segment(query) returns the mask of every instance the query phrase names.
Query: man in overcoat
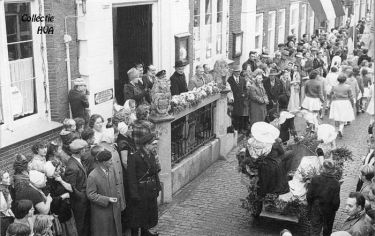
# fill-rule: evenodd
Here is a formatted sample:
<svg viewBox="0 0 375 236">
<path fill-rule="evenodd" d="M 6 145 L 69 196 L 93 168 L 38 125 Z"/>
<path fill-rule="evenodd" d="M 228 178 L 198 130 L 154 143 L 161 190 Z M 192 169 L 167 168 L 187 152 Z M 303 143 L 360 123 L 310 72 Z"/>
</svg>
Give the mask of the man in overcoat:
<svg viewBox="0 0 375 236">
<path fill-rule="evenodd" d="M 89 112 L 88 110 L 89 106 L 89 102 L 87 97 L 89 94 L 88 90 L 87 90 L 85 81 L 81 78 L 78 78 L 74 80 L 74 88 L 69 91 L 68 98 L 72 114 L 72 118 L 83 118 L 87 123 L 89 119 Z"/>
<path fill-rule="evenodd" d="M 270 70 L 270 72 L 269 77 L 265 77 L 263 80 L 263 85 L 268 97 L 269 103 L 267 106 L 268 111 L 272 109 L 272 108 L 276 108 L 277 106 L 278 97 L 283 94 L 286 94 L 282 81 L 279 78 L 280 73 L 277 71 L 278 70 L 274 68 Z"/>
<path fill-rule="evenodd" d="M 129 204 L 127 210 L 131 217 L 129 221 L 129 226 L 132 230 L 132 235 L 137 235 L 138 231 L 141 230 L 142 235 L 150 236 L 159 234 L 155 233 L 151 233 L 149 230 L 157 225 L 158 221 L 158 211 L 157 198 L 161 189 L 158 173 L 160 171 L 155 158 L 157 152 L 158 142 L 155 134 L 151 133 L 145 135 L 140 139 L 141 145 L 140 149 L 134 154 L 129 156 L 128 161 L 127 176 L 129 186 L 130 198 Z"/>
<path fill-rule="evenodd" d="M 171 86 L 170 84 L 171 95 L 178 95 L 184 92 L 187 92 L 188 90 L 187 86 L 186 77 L 184 73 L 184 69 L 185 67 L 182 61 L 177 61 L 175 64 L 175 70 L 176 70 L 170 78 L 170 80 Z"/>
<path fill-rule="evenodd" d="M 229 101 L 229 103 L 233 103 L 232 120 L 233 125 L 235 130 L 237 130 L 241 132 L 246 133 L 247 125 L 247 121 L 246 117 L 248 117 L 248 114 L 245 114 L 244 109 L 244 102 L 246 98 L 246 82 L 244 78 L 240 76 L 241 69 L 239 65 L 235 65 L 233 69 L 233 75 L 228 78 L 228 82 L 231 88 L 231 89 L 233 96 L 233 101 Z"/>
<path fill-rule="evenodd" d="M 90 202 L 91 208 L 91 236 L 122 236 L 121 211 L 120 196 L 116 188 L 119 184 L 118 180 L 115 176 L 114 170 L 112 167 L 112 153 L 107 150 L 101 150 L 96 156 L 96 161 L 98 162 L 98 166 L 89 174 L 87 181 L 87 196 Z"/>
<path fill-rule="evenodd" d="M 311 230 L 312 228 L 311 236 L 320 235 L 322 228 L 323 230 L 323 236 L 330 236 L 331 234 L 336 212 L 338 210 L 340 203 L 340 184 L 333 174 L 334 172 L 334 164 L 332 160 L 326 159 L 323 164 L 323 172 L 319 175 L 313 177 L 310 185 L 308 189 L 306 197 L 307 197 L 308 204 L 311 210 Z"/>
<path fill-rule="evenodd" d="M 89 228 L 90 226 L 89 215 L 89 202 L 86 195 L 87 173 L 85 168 L 81 160 L 81 157 L 85 151 L 88 145 L 87 142 L 81 139 L 75 139 L 69 146 L 73 156 L 68 160 L 65 172 L 65 181 L 72 185 L 73 192 L 70 196 L 72 209 L 76 223 L 77 230 L 79 236 L 89 236 L 90 232 Z"/>
</svg>

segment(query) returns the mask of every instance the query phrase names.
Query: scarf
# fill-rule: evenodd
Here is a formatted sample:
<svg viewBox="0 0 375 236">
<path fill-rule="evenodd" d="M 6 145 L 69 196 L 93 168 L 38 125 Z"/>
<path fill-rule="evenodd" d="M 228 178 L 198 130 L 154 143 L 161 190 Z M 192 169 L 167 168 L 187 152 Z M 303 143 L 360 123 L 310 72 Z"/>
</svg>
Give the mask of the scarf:
<svg viewBox="0 0 375 236">
<path fill-rule="evenodd" d="M 250 138 L 247 144 L 247 150 L 248 150 L 251 157 L 257 159 L 262 156 L 266 156 L 267 155 L 271 152 L 272 146 L 272 144 L 268 144 L 257 141 L 255 138 Z"/>
</svg>

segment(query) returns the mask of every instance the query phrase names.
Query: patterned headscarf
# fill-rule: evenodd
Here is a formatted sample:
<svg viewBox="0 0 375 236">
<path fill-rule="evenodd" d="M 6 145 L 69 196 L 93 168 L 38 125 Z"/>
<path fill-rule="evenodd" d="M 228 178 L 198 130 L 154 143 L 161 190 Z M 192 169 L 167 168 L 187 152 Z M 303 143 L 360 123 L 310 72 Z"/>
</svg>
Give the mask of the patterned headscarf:
<svg viewBox="0 0 375 236">
<path fill-rule="evenodd" d="M 265 156 L 269 154 L 271 151 L 272 147 L 272 143 L 270 144 L 257 141 L 255 138 L 251 138 L 248 140 L 247 147 L 247 148 L 251 157 L 257 159 L 261 156 Z"/>
</svg>

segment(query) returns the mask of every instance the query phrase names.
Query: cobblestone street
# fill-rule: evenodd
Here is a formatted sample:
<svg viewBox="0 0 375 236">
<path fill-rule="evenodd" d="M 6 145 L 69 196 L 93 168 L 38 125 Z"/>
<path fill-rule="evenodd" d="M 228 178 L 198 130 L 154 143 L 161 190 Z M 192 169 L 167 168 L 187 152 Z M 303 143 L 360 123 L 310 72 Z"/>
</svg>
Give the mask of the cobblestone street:
<svg viewBox="0 0 375 236">
<path fill-rule="evenodd" d="M 291 223 L 262 218 L 260 222 L 255 222 L 250 215 L 241 206 L 240 198 L 245 198 L 247 194 L 247 190 L 240 182 L 240 175 L 237 171 L 237 161 L 235 155 L 237 149 L 234 149 L 225 160 L 218 161 L 175 195 L 172 203 L 161 207 L 160 212 L 159 224 L 154 230 L 158 231 L 161 235 L 235 235 L 279 235 L 280 230 L 287 228 L 298 235 L 299 230 L 297 225 Z M 336 217 L 334 228 L 338 230 L 346 216 L 343 210 L 348 193 L 355 190 L 358 172 L 361 162 L 361 157 L 366 154 L 366 148 L 367 128 L 369 121 L 369 116 L 366 114 L 362 114 L 357 117 L 357 120 L 345 128 L 343 139 L 337 141 L 337 146 L 347 146 L 353 151 L 354 161 L 346 164 L 344 174 L 344 182 L 341 188 L 341 205 Z"/>
</svg>

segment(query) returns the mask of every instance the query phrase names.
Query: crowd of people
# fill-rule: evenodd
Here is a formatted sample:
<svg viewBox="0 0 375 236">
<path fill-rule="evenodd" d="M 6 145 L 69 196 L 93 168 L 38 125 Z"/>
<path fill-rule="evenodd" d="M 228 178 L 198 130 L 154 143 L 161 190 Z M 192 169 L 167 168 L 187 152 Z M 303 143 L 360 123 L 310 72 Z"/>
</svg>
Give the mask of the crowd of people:
<svg viewBox="0 0 375 236">
<path fill-rule="evenodd" d="M 118 100 L 114 106 L 114 116 L 107 121 L 99 114 L 90 115 L 88 97 L 89 93 L 84 80 L 79 78 L 74 81 L 74 87 L 68 94 L 73 119 L 65 119 L 59 139 L 48 142 L 37 141 L 31 148 L 33 155 L 17 154 L 13 167 L 13 182 L 6 170 L 0 173 L 0 186 L 2 235 L 33 235 L 96 236 L 147 235 L 159 235 L 149 231 L 158 223 L 158 212 L 157 199 L 162 188 L 158 175 L 161 169 L 157 154 L 158 136 L 154 125 L 149 119 L 152 86 L 157 79 L 166 79 L 166 70 L 157 71 L 153 65 L 147 65 L 145 73 L 143 63 L 137 63 L 127 73 L 128 82 L 124 85 L 122 101 Z M 196 66 L 194 76 L 187 82 L 183 62 L 176 61 L 175 71 L 170 78 L 170 89 L 172 96 L 192 90 L 212 81 L 227 87 L 233 92 L 228 95 L 229 112 L 234 129 L 248 136 L 254 123 L 265 121 L 280 129 L 280 140 L 285 143 L 295 134 L 293 118 L 300 113 L 306 119 L 310 130 L 314 132 L 326 113 L 335 121 L 338 134 L 342 137 L 345 126 L 354 120 L 356 116 L 366 111 L 373 116 L 374 100 L 373 61 L 363 44 L 357 44 L 352 55 L 348 53 L 348 33 L 345 27 L 309 37 L 306 33 L 299 41 L 295 36 L 289 36 L 286 44 L 279 44 L 274 58 L 264 52 L 260 55 L 253 51 L 249 52 L 249 58 L 242 66 L 234 64 L 232 75 L 225 80 L 214 78 L 208 64 Z M 371 210 L 367 211 L 375 200 L 375 188 L 372 182 L 374 175 L 374 148 L 364 160 L 366 165 L 361 170 L 361 179 L 356 192 L 349 195 L 347 206 L 350 212 L 348 232 L 354 235 L 371 235 L 367 234 L 356 234 L 356 229 L 363 230 L 362 222 L 375 215 Z M 317 217 L 317 233 L 323 228 L 323 235 L 331 234 L 333 219 L 322 215 Z M 372 136 L 373 118 L 368 131 Z M 317 182 L 326 182 L 322 176 Z M 332 185 L 324 185 L 325 191 Z M 326 200 L 317 196 L 321 203 Z"/>
</svg>

